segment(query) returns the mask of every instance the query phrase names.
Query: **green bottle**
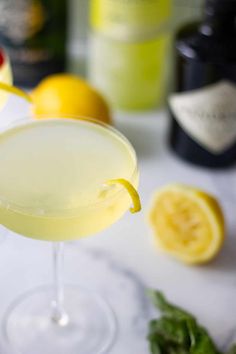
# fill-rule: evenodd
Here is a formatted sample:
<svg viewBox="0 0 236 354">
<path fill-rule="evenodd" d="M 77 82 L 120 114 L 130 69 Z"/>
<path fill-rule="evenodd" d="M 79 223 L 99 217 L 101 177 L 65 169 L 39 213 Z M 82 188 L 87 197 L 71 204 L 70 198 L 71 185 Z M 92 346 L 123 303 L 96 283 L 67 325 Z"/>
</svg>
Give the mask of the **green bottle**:
<svg viewBox="0 0 236 354">
<path fill-rule="evenodd" d="M 139 110 L 150 109 L 163 104 L 166 93 L 166 89 L 167 77 L 169 69 L 168 61 L 168 54 L 170 46 L 170 40 L 169 23 L 172 9 L 171 0 L 92 0 L 90 17 L 91 29 L 89 52 L 89 76 L 90 80 L 96 87 L 102 91 L 115 108 L 127 110 Z"/>
<path fill-rule="evenodd" d="M 15 84 L 23 86 L 34 86 L 44 77 L 53 73 L 64 71 L 66 62 L 67 2 L 66 0 L 0 0 L 0 45 L 5 47 L 12 63 L 14 80 Z"/>
</svg>

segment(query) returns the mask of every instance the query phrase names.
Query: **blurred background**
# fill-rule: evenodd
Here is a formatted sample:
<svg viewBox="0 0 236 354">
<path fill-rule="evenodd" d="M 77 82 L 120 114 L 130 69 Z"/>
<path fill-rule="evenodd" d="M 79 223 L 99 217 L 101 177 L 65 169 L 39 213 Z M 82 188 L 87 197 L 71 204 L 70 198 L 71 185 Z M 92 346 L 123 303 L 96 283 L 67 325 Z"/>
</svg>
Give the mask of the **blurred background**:
<svg viewBox="0 0 236 354">
<path fill-rule="evenodd" d="M 86 75 L 86 59 L 88 55 L 88 47 L 90 35 L 92 30 L 89 19 L 90 17 L 91 0 L 69 0 L 69 15 L 70 19 L 69 24 L 69 43 L 68 47 L 69 61 L 69 68 L 74 71 L 81 74 Z M 202 18 L 203 10 L 203 0 L 172 0 L 169 13 L 167 20 L 169 27 L 166 27 L 166 33 L 173 34 L 177 28 L 184 24 L 195 20 L 199 20 Z M 167 4 L 169 0 L 166 1 Z"/>
<path fill-rule="evenodd" d="M 137 112 L 160 110 L 167 106 L 171 122 L 169 144 L 174 152 L 187 161 L 207 167 L 224 167 L 234 164 L 236 157 L 235 130 L 234 126 L 235 68 L 236 54 L 234 46 L 236 31 L 235 26 L 236 8 L 235 1 L 207 0 L 129 0 L 59 0 L 0 0 L 0 44 L 6 51 L 12 66 L 15 85 L 31 89 L 36 87 L 34 94 L 34 111 L 38 114 L 89 116 L 111 124 L 113 111 Z M 51 78 L 52 73 L 71 73 L 70 77 L 64 75 Z"/>
<path fill-rule="evenodd" d="M 153 17 L 153 26 L 149 31 L 144 29 L 149 27 L 150 14 L 146 14 L 147 22 L 142 28 L 142 22 L 145 18 L 145 10 L 141 16 L 137 7 L 133 13 L 128 13 L 132 9 L 118 8 L 115 1 L 111 2 L 113 9 L 110 14 L 106 12 L 105 5 L 101 5 L 103 1 L 75 0 L 70 0 L 69 19 L 68 64 L 68 70 L 75 73 L 86 77 L 105 94 L 114 107 L 126 110 L 139 110 L 161 107 L 165 104 L 168 92 L 173 88 L 173 59 L 174 36 L 177 30 L 185 24 L 195 21 L 200 21 L 203 15 L 203 0 L 159 0 L 159 15 Z M 120 17 L 123 28 L 118 28 L 115 18 L 116 12 Z M 105 15 L 111 16 L 109 20 L 104 20 Z"/>
<path fill-rule="evenodd" d="M 173 44 L 173 37 L 177 29 L 185 23 L 200 19 L 202 12 L 202 0 L 163 0 L 151 2 L 144 5 L 140 3 L 128 5 L 118 1 L 78 0 L 61 0 L 56 2 L 51 0 L 34 0 L 28 1 L 0 0 L 0 8 L 2 15 L 0 21 L 0 44 L 6 48 L 12 63 L 15 83 L 21 86 L 28 87 L 34 86 L 44 77 L 52 73 L 66 70 L 87 78 L 104 94 L 113 107 L 126 110 L 140 110 L 161 107 L 165 101 L 167 93 L 173 84 L 172 66 L 173 56 L 172 50 Z"/>
</svg>

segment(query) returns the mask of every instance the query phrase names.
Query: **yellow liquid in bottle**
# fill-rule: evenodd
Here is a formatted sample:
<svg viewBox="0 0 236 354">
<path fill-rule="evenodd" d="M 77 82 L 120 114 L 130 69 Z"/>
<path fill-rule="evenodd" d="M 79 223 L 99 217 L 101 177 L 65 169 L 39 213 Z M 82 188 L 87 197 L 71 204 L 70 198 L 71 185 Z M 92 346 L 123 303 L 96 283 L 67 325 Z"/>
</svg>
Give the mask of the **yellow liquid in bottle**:
<svg viewBox="0 0 236 354">
<path fill-rule="evenodd" d="M 169 55 L 171 46 L 170 25 L 172 13 L 172 2 L 167 0 L 93 0 L 91 2 L 90 21 L 92 31 L 90 37 L 89 46 L 88 76 L 92 84 L 99 89 L 114 107 L 123 110 L 132 110 L 134 111 L 150 109 L 157 107 L 162 107 L 165 102 L 166 96 L 168 90 L 167 85 L 170 68 L 170 64 Z"/>
<path fill-rule="evenodd" d="M 128 193 L 120 186 L 105 187 L 104 183 L 110 179 L 117 178 L 124 178 L 137 185 L 136 157 L 133 149 L 126 139 L 116 132 L 101 125 L 84 120 L 52 119 L 26 123 L 12 128 L 0 134 L 0 223 L 16 232 L 32 238 L 54 241 L 75 239 L 95 233 L 104 229 L 119 219 L 129 207 L 131 203 Z"/>
</svg>

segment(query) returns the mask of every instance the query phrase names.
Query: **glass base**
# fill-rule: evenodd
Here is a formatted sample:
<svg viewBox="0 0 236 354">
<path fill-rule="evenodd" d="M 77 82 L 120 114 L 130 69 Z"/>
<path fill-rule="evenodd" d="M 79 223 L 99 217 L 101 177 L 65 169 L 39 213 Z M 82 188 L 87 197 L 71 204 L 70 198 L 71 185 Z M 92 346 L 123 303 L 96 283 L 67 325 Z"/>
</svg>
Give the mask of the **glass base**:
<svg viewBox="0 0 236 354">
<path fill-rule="evenodd" d="M 68 323 L 59 324 L 53 320 L 51 315 L 52 309 L 53 289 L 50 287 L 42 287 L 25 294 L 15 301 L 6 314 L 4 324 L 4 333 L 7 341 L 15 352 L 22 354 L 50 354 L 54 353 L 59 354 L 99 354 L 106 353 L 113 343 L 116 331 L 116 321 L 113 313 L 109 306 L 100 296 L 80 288 L 71 286 L 65 286 L 65 308 L 69 317 Z"/>
</svg>

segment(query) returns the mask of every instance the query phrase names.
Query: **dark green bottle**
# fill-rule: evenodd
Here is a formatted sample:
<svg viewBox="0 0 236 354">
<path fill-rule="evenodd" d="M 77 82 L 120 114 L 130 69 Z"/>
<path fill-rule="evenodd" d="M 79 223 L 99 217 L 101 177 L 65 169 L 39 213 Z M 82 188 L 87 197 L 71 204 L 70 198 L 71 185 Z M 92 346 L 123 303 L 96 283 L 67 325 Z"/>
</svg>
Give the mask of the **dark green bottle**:
<svg viewBox="0 0 236 354">
<path fill-rule="evenodd" d="M 50 74 L 64 71 L 66 64 L 66 48 L 67 26 L 67 0 L 0 0 L 0 45 L 4 46 L 10 57 L 13 69 L 14 83 L 21 86 L 30 87 L 34 86 L 44 77 Z"/>
<path fill-rule="evenodd" d="M 221 168 L 236 164 L 236 67 L 236 0 L 205 0 L 204 19 L 200 24 L 185 25 L 176 35 L 176 91 L 170 98 L 171 124 L 170 145 L 174 152 L 185 160 L 198 165 L 213 168 Z"/>
</svg>

